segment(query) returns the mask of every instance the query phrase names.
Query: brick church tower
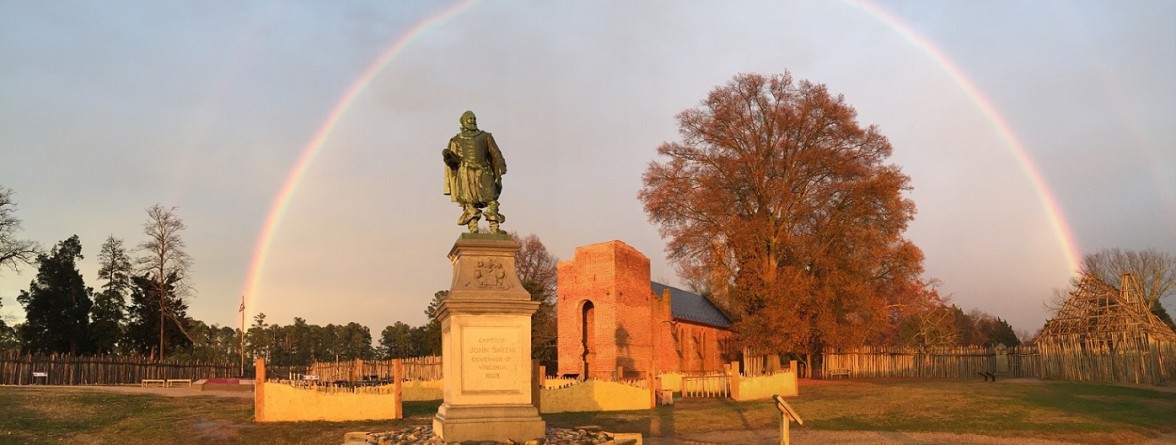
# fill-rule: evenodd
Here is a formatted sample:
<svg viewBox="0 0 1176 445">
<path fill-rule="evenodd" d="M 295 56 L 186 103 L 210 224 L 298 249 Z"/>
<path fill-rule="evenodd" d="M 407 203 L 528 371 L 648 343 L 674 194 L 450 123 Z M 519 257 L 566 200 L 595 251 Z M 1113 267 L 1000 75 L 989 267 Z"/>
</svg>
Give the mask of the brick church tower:
<svg viewBox="0 0 1176 445">
<path fill-rule="evenodd" d="M 558 374 L 604 379 L 637 377 L 652 369 L 656 371 L 705 371 L 721 369 L 722 364 L 731 357 L 729 320 L 706 299 L 698 295 L 650 281 L 650 261 L 645 255 L 619 240 L 577 247 L 573 260 L 558 263 Z"/>
</svg>

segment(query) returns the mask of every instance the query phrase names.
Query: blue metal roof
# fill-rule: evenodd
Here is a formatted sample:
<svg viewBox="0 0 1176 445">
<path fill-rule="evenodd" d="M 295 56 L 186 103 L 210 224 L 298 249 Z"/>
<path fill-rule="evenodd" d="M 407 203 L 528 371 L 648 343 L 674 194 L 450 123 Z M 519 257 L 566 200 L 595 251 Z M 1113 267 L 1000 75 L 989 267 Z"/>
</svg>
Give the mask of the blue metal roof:
<svg viewBox="0 0 1176 445">
<path fill-rule="evenodd" d="M 651 282 L 652 293 L 660 297 L 665 289 L 669 289 L 671 301 L 671 318 L 727 329 L 731 327 L 731 322 L 716 306 L 703 296 L 690 292 L 655 282 Z"/>
</svg>

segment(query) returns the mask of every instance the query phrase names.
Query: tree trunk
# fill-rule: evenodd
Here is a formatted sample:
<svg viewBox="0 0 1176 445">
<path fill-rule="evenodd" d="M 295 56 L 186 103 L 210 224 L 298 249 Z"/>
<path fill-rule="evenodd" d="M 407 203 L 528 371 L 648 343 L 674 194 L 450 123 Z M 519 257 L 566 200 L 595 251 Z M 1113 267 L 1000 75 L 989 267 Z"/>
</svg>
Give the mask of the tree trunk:
<svg viewBox="0 0 1176 445">
<path fill-rule="evenodd" d="M 806 351 L 805 356 L 806 365 L 805 370 L 805 374 L 804 378 L 810 379 L 813 377 L 812 372 L 813 365 L 811 352 Z"/>
<path fill-rule="evenodd" d="M 164 344 L 165 346 L 164 339 L 164 315 L 165 317 L 163 306 L 161 301 L 160 325 L 159 323 L 160 329 L 160 349 L 159 347 L 160 355 L 161 360 L 164 356 Z"/>
</svg>

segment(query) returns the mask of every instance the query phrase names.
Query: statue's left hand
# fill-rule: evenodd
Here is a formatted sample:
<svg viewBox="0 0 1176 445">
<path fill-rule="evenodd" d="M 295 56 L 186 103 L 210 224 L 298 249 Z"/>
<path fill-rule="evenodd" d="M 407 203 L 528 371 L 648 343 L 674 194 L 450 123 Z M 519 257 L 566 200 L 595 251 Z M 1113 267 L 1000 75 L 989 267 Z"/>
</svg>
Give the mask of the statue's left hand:
<svg viewBox="0 0 1176 445">
<path fill-rule="evenodd" d="M 457 168 L 460 163 L 460 158 L 457 154 L 452 151 L 448 149 L 443 149 L 443 159 L 446 165 L 452 168 Z"/>
</svg>

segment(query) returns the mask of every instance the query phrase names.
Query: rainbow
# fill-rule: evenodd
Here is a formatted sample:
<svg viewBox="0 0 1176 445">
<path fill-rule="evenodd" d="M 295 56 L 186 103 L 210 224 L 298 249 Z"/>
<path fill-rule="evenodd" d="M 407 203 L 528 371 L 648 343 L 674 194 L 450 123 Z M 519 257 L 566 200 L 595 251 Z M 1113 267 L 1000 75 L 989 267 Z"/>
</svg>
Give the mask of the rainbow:
<svg viewBox="0 0 1176 445">
<path fill-rule="evenodd" d="M 436 12 L 417 23 L 395 39 L 350 85 L 305 146 L 294 166 L 286 176 L 285 180 L 273 202 L 263 224 L 253 251 L 253 257 L 249 270 L 243 292 L 244 315 L 251 315 L 250 311 L 256 298 L 261 275 L 267 262 L 270 243 L 300 182 L 338 122 L 359 95 L 382 70 L 413 40 L 428 30 L 441 24 L 466 11 L 475 4 L 478 0 L 462 0 Z"/>
<path fill-rule="evenodd" d="M 1081 260 L 1077 243 L 1065 218 L 1057 199 L 1024 145 L 992 103 L 983 95 L 979 89 L 962 71 L 959 67 L 936 46 L 896 16 L 867 0 L 848 2 L 884 24 L 895 31 L 912 45 L 924 53 L 942 68 L 976 105 L 995 127 L 999 135 L 1005 142 L 1028 177 L 1042 205 L 1065 258 L 1071 271 L 1076 272 L 1080 269 Z"/>
<path fill-rule="evenodd" d="M 299 183 L 336 125 L 354 101 L 375 77 L 412 41 L 426 31 L 441 24 L 466 11 L 478 0 L 463 0 L 434 13 L 416 24 L 401 35 L 365 69 L 349 87 L 305 146 L 272 203 L 257 240 L 243 292 L 243 315 L 249 315 L 257 296 L 259 282 L 268 258 L 269 246 Z M 867 1 L 848 1 L 853 5 L 895 31 L 911 44 L 939 64 L 991 122 L 1006 143 L 1029 178 L 1041 202 L 1071 270 L 1078 271 L 1080 262 L 1077 245 L 1056 199 L 1024 145 L 992 104 L 950 58 L 924 37 L 891 13 Z"/>
</svg>

